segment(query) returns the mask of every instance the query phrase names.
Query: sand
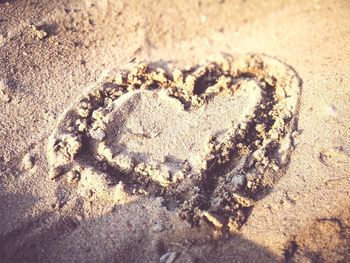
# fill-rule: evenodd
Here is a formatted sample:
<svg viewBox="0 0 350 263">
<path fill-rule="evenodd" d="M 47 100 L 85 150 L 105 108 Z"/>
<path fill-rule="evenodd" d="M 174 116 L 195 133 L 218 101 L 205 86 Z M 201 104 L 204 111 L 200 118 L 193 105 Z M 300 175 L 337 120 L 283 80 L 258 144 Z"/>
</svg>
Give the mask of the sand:
<svg viewBox="0 0 350 263">
<path fill-rule="evenodd" d="M 161 2 L 61 1 L 18 1 L 0 2 L 0 254 L 2 262 L 317 262 L 350 262 L 350 192 L 350 128 L 349 124 L 350 78 L 350 7 L 348 1 L 265 1 L 235 1 Z"/>
</svg>

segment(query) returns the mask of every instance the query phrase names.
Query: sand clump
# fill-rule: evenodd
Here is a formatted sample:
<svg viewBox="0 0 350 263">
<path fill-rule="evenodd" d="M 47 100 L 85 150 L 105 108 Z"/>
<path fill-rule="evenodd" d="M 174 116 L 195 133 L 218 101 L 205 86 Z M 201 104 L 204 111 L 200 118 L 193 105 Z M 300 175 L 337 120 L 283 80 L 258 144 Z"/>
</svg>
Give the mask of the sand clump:
<svg viewBox="0 0 350 263">
<path fill-rule="evenodd" d="M 283 173 L 292 149 L 292 133 L 295 129 L 301 82 L 297 75 L 290 67 L 275 59 L 262 55 L 255 54 L 233 57 L 229 56 L 184 70 L 176 69 L 170 70 L 147 63 L 137 63 L 129 69 L 110 75 L 100 86 L 92 90 L 64 113 L 49 141 L 48 156 L 51 167 L 51 179 L 57 179 L 68 173 L 68 181 L 76 183 L 81 194 L 103 192 L 103 196 L 115 202 L 127 202 L 127 198 L 144 195 L 163 198 L 165 207 L 169 201 L 177 204 L 174 211 L 192 224 L 197 224 L 202 217 L 220 229 L 228 228 L 233 231 L 243 223 L 250 208 L 266 189 L 270 187 Z M 72 173 L 75 168 L 83 176 Z"/>
</svg>

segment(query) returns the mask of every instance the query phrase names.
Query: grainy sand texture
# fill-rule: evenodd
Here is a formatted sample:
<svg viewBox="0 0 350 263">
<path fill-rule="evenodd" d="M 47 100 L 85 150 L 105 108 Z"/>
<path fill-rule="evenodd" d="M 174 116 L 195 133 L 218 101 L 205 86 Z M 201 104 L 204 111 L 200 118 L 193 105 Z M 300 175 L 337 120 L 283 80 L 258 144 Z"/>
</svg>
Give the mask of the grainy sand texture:
<svg viewBox="0 0 350 263">
<path fill-rule="evenodd" d="M 33 1 L 0 1 L 0 262 L 350 262 L 350 1 L 248 0 L 173 1 L 49 0 Z"/>
</svg>

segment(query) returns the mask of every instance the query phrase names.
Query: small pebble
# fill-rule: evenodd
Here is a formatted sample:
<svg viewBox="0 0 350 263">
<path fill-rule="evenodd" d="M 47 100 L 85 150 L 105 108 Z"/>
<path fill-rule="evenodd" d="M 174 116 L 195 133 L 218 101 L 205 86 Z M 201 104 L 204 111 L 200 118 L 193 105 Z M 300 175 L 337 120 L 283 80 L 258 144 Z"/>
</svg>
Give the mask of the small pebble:
<svg viewBox="0 0 350 263">
<path fill-rule="evenodd" d="M 48 36 L 48 33 L 45 31 L 37 28 L 36 26 L 32 25 L 31 27 L 36 38 L 41 40 L 42 39 L 43 39 Z"/>
<path fill-rule="evenodd" d="M 1 33 L 0 35 L 0 47 L 4 45 L 5 43 L 5 38 Z"/>
<path fill-rule="evenodd" d="M 27 171 L 32 169 L 34 165 L 34 157 L 30 154 L 28 153 L 23 157 L 22 162 L 22 166 L 24 170 L 28 170 Z"/>
<path fill-rule="evenodd" d="M 90 130 L 90 135 L 93 139 L 101 141 L 105 136 L 105 132 L 101 129 L 95 129 L 97 130 L 91 129 Z"/>
<path fill-rule="evenodd" d="M 164 230 L 164 226 L 163 225 L 159 223 L 155 223 L 151 228 L 152 231 L 155 232 L 162 232 Z"/>
<path fill-rule="evenodd" d="M 175 262 L 176 258 L 178 257 L 178 253 L 176 252 L 169 252 L 161 256 L 160 261 L 160 263 L 170 263 Z"/>
</svg>

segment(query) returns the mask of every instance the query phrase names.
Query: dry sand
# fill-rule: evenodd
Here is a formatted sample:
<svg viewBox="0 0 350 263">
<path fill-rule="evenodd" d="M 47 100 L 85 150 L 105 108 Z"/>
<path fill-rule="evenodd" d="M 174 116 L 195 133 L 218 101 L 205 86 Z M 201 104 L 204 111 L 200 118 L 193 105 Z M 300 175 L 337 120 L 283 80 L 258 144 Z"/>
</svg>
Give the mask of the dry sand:
<svg viewBox="0 0 350 263">
<path fill-rule="evenodd" d="M 350 3 L 345 1 L 101 1 L 0 1 L 0 262 L 350 262 L 350 254 Z M 136 62 L 145 60 L 151 63 L 148 67 Z"/>
</svg>

